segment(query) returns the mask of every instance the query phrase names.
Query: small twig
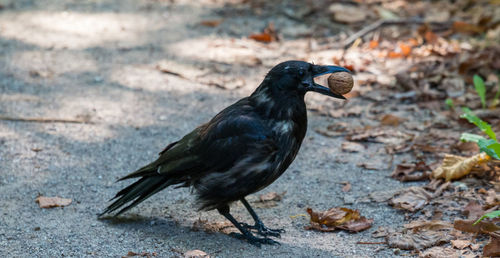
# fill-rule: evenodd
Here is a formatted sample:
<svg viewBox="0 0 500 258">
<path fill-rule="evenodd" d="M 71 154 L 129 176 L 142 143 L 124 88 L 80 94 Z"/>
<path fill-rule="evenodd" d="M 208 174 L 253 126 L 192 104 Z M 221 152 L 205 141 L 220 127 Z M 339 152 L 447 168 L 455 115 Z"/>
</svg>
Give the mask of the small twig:
<svg viewBox="0 0 500 258">
<path fill-rule="evenodd" d="M 0 116 L 0 120 L 12 121 L 21 122 L 28 122 L 49 123 L 76 123 L 93 124 L 93 122 L 87 120 L 81 119 L 70 119 L 50 118 L 22 118 L 18 117 Z"/>
<path fill-rule="evenodd" d="M 427 23 L 431 25 L 438 26 L 450 26 L 454 23 L 452 21 L 446 22 L 427 22 L 422 19 L 417 19 L 395 20 L 387 20 L 381 19 L 363 28 L 357 32 L 348 37 L 342 44 L 343 48 L 347 48 L 350 45 L 357 39 L 377 29 L 382 26 L 396 25 L 419 24 L 423 24 Z"/>
<path fill-rule="evenodd" d="M 386 242 L 365 242 L 360 241 L 356 242 L 356 244 L 386 244 Z"/>
<path fill-rule="evenodd" d="M 381 19 L 383 20 L 379 20 L 367 26 L 355 33 L 348 37 L 343 43 L 343 48 L 346 48 L 357 39 L 374 30 L 378 28 L 388 21 Z"/>
</svg>

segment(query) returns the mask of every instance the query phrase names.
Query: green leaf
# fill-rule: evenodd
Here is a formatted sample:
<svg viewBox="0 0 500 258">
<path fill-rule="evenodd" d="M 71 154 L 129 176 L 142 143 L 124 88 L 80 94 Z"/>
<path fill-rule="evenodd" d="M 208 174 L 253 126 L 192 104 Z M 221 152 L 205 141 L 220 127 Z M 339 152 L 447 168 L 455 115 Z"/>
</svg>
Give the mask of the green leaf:
<svg viewBox="0 0 500 258">
<path fill-rule="evenodd" d="M 497 211 L 493 211 L 485 214 L 474 223 L 472 224 L 475 225 L 481 221 L 486 218 L 488 218 L 492 219 L 500 217 L 500 210 L 495 210 Z"/>
<path fill-rule="evenodd" d="M 449 109 L 454 109 L 454 106 L 453 99 L 449 98 L 448 97 L 445 101 L 446 107 Z"/>
<path fill-rule="evenodd" d="M 495 134 L 491 128 L 491 126 L 486 122 L 485 122 L 475 115 L 472 112 L 469 108 L 465 107 L 461 108 L 464 112 L 465 113 L 461 115 L 461 118 L 465 118 L 466 119 L 471 123 L 475 124 L 478 127 L 493 140 L 497 141 L 496 135 Z"/>
<path fill-rule="evenodd" d="M 480 139 L 481 140 L 485 140 L 487 139 L 482 136 L 475 134 L 466 133 L 462 133 L 460 140 L 466 142 L 473 142 L 478 143 Z"/>
<path fill-rule="evenodd" d="M 497 142 L 491 139 L 490 140 L 482 139 L 477 142 L 477 143 L 480 149 L 480 151 L 484 152 L 493 158 L 500 160 L 500 143 Z"/>
<path fill-rule="evenodd" d="M 485 86 L 484 81 L 481 77 L 476 74 L 476 75 L 473 76 L 473 81 L 476 91 L 478 94 L 480 98 L 482 105 L 482 109 L 486 108 L 486 90 Z"/>
<path fill-rule="evenodd" d="M 500 101 L 500 81 L 499 79 L 498 87 L 497 91 L 493 99 L 490 104 L 490 108 L 494 108 L 500 103 L 499 99 Z M 497 76 L 500 80 L 500 74 L 497 74 Z"/>
</svg>

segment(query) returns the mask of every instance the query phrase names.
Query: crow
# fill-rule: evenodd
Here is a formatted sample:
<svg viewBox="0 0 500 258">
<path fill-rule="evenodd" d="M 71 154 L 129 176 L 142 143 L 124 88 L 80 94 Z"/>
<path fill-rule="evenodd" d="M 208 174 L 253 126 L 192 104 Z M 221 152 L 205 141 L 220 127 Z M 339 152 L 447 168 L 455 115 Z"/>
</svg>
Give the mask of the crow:
<svg viewBox="0 0 500 258">
<path fill-rule="evenodd" d="M 178 187 L 190 187 L 197 196 L 196 202 L 199 210 L 211 210 L 215 209 L 232 223 L 241 233 L 233 233 L 232 235 L 260 247 L 261 244 L 280 244 L 268 236 L 280 237 L 284 230 L 266 228 L 244 197 L 268 186 L 284 173 L 296 156 L 299 150 L 307 129 L 307 116 L 304 95 L 310 91 L 341 99 L 345 98 L 314 82 L 314 77 L 328 73 L 351 72 L 343 67 L 316 65 L 301 61 L 287 61 L 277 65 L 270 70 L 262 82 L 251 95 L 240 100 L 221 111 L 208 122 L 199 126 L 181 139 L 170 144 L 160 153 L 159 159 L 118 180 L 140 178 L 135 182 L 118 192 L 112 200 L 117 199 L 98 216 L 113 212 L 125 205 L 115 216 L 119 215 L 137 205 L 149 197 L 171 185 Z M 238 222 L 230 213 L 230 203 L 240 200 L 255 221 L 254 225 Z M 254 232 L 262 237 L 255 236 Z"/>
</svg>

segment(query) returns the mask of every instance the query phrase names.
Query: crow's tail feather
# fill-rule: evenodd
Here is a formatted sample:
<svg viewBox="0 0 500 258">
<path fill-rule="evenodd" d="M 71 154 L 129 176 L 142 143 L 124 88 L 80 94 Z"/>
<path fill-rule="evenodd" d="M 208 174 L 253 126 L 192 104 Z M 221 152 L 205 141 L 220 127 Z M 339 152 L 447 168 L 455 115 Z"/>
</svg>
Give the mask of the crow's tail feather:
<svg viewBox="0 0 500 258">
<path fill-rule="evenodd" d="M 175 184 L 175 180 L 165 176 L 155 175 L 157 176 L 149 176 L 143 177 L 139 180 L 118 192 L 113 199 L 119 198 L 106 208 L 99 216 L 109 213 L 111 213 L 126 204 L 132 201 L 132 203 L 125 207 L 115 214 L 115 217 L 134 207 L 157 192 L 162 190 L 170 185 Z"/>
</svg>

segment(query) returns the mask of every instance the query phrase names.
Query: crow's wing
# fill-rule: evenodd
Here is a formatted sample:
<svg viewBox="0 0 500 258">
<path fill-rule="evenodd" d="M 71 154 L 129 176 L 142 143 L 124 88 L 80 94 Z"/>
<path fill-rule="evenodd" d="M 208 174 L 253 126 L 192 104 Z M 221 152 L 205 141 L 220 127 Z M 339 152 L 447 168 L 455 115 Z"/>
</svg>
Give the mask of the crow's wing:
<svg viewBox="0 0 500 258">
<path fill-rule="evenodd" d="M 187 176 L 192 177 L 213 171 L 224 171 L 232 167 L 235 163 L 253 152 L 258 151 L 262 155 L 271 154 L 275 152 L 277 147 L 271 137 L 270 131 L 261 120 L 259 116 L 255 114 L 251 108 L 240 101 L 222 111 L 209 122 L 197 128 L 177 142 L 172 143 L 160 153 L 160 157 L 155 161 L 121 179 L 125 179 L 156 174 L 158 175 Z"/>
</svg>

